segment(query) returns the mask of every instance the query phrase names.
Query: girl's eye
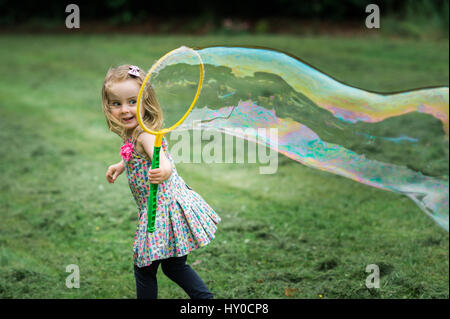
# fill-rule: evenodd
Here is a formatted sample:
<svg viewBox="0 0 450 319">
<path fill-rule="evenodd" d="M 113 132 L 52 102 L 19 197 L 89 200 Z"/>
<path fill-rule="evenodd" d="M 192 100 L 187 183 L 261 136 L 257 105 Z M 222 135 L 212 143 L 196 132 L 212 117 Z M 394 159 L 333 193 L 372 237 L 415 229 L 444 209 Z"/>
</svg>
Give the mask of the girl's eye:
<svg viewBox="0 0 450 319">
<path fill-rule="evenodd" d="M 130 104 L 136 104 L 136 100 L 132 100 L 134 99 L 130 100 Z"/>
<path fill-rule="evenodd" d="M 110 104 L 112 105 L 110 106 L 116 107 L 120 106 L 120 103 L 118 102 L 114 102 Z"/>
</svg>

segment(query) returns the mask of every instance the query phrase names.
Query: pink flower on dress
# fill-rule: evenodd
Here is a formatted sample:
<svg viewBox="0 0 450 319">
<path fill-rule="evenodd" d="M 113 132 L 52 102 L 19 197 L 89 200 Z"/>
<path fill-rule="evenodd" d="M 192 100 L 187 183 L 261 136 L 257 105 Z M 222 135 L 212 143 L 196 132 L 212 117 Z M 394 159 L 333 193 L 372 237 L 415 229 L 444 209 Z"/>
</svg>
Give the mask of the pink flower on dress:
<svg viewBox="0 0 450 319">
<path fill-rule="evenodd" d="M 131 143 L 127 142 L 121 147 L 120 154 L 125 161 L 129 161 L 129 160 L 134 149 L 134 145 Z"/>
</svg>

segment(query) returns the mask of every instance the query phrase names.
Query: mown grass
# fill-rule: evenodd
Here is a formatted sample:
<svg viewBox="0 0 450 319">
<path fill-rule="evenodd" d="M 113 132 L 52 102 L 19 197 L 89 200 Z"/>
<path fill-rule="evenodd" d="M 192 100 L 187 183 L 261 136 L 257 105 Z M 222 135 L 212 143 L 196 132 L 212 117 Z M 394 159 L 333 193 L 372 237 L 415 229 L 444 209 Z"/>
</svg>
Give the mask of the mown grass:
<svg viewBox="0 0 450 319">
<path fill-rule="evenodd" d="M 107 166 L 119 160 L 118 151 L 120 140 L 107 130 L 100 104 L 100 88 L 107 68 L 122 63 L 131 63 L 147 68 L 164 53 L 181 45 L 198 47 L 216 44 L 267 46 L 291 53 L 344 83 L 373 91 L 390 92 L 429 86 L 448 85 L 448 42 L 433 42 L 379 38 L 351 38 L 266 36 L 212 37 L 153 37 L 116 35 L 28 36 L 1 35 L 0 40 L 1 77 L 0 88 L 1 188 L 0 259 L 0 298 L 135 298 L 135 286 L 132 264 L 132 244 L 137 220 L 136 207 L 123 175 L 114 185 L 109 185 L 104 177 Z M 216 238 L 209 246 L 191 253 L 189 261 L 208 285 L 217 298 L 368 298 L 448 298 L 448 235 L 406 197 L 362 185 L 341 177 L 303 166 L 286 158 L 280 158 L 277 175 L 260 175 L 256 164 L 177 164 L 180 175 L 217 210 L 222 219 Z M 185 298 L 186 294 L 159 271 L 159 298 Z M 367 264 L 378 264 L 381 269 L 381 288 L 369 290 L 365 286 Z M 67 289 L 65 267 L 76 263 L 80 268 L 80 289 Z"/>
</svg>

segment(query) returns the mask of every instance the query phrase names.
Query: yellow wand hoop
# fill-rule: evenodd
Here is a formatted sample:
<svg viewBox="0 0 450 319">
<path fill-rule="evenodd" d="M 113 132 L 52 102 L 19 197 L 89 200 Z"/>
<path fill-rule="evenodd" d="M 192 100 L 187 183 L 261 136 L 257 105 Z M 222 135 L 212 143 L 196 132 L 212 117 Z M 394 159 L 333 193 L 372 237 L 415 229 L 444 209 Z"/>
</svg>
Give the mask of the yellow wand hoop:
<svg viewBox="0 0 450 319">
<path fill-rule="evenodd" d="M 203 84 L 204 72 L 204 68 L 202 60 L 199 54 L 191 48 L 182 47 L 177 49 L 176 49 L 169 52 L 159 59 L 151 68 L 147 74 L 140 88 L 137 100 L 137 116 L 138 122 L 141 128 L 148 133 L 156 136 L 155 141 L 151 169 L 159 168 L 160 149 L 161 147 L 163 136 L 177 127 L 184 121 L 193 108 L 198 99 Z M 143 122 L 140 110 L 142 101 L 143 93 L 147 84 L 151 79 L 155 71 L 170 55 L 179 51 L 184 51 L 186 50 L 193 52 L 197 57 L 199 59 L 200 75 L 198 86 L 193 100 L 190 106 L 186 112 L 175 124 L 168 128 L 164 128 L 158 131 L 154 131 L 146 127 L 145 123 Z M 147 212 L 148 216 L 147 230 L 152 233 L 155 229 L 155 223 L 157 204 L 156 200 L 157 198 L 157 194 L 158 184 L 151 184 L 148 201 L 148 208 Z"/>
</svg>

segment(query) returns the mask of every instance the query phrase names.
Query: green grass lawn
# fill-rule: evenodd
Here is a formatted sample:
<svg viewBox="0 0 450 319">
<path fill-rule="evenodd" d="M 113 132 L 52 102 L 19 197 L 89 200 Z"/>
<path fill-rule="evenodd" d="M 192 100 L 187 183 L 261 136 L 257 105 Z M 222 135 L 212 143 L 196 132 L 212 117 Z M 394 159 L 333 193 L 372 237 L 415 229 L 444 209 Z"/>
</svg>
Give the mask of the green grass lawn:
<svg viewBox="0 0 450 319">
<path fill-rule="evenodd" d="M 279 36 L 193 37 L 101 35 L 1 35 L 0 40 L 0 136 L 2 143 L 0 173 L 0 298 L 136 298 L 132 259 L 132 245 L 137 222 L 136 207 L 124 175 L 112 186 L 105 181 L 106 168 L 119 160 L 120 139 L 108 131 L 101 108 L 100 89 L 108 67 L 124 63 L 136 64 L 146 69 L 163 54 L 181 45 L 199 47 L 218 44 L 272 47 L 295 55 L 320 70 L 347 84 L 372 91 L 388 92 L 448 84 L 449 41 L 435 42 L 380 38 L 295 37 Z M 449 236 L 408 198 L 357 183 L 348 179 L 310 168 L 281 157 L 277 174 L 260 176 L 257 164 L 177 164 L 179 174 L 223 217 L 214 241 L 205 248 L 192 252 L 188 260 L 218 298 L 449 298 Z M 186 294 L 159 271 L 159 298 L 186 298 Z M 370 264 L 378 264 L 381 270 L 380 289 L 365 288 L 366 268 Z M 65 284 L 68 264 L 77 264 L 80 269 L 80 289 L 68 289 Z"/>
</svg>

